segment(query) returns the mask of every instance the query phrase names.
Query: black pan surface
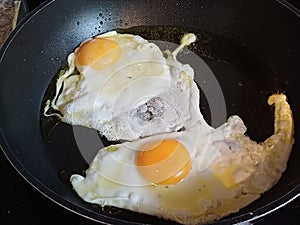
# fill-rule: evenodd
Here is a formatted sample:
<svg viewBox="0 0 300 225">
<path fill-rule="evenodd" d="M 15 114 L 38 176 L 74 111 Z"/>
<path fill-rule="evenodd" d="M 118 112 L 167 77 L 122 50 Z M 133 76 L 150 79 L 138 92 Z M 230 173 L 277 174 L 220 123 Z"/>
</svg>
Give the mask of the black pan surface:
<svg viewBox="0 0 300 225">
<path fill-rule="evenodd" d="M 249 129 L 248 134 L 256 140 L 261 141 L 272 132 L 272 111 L 266 104 L 267 96 L 272 93 L 282 91 L 287 94 L 295 119 L 295 144 L 286 171 L 277 185 L 258 200 L 239 212 L 216 223 L 233 223 L 243 221 L 263 214 L 294 198 L 299 193 L 300 177 L 299 173 L 298 128 L 299 103 L 297 84 L 298 65 L 300 53 L 298 41 L 300 37 L 299 30 L 300 20 L 297 11 L 293 12 L 285 7 L 278 1 L 182 1 L 125 1 L 113 1 L 81 0 L 75 1 L 68 0 L 64 1 L 50 1 L 46 3 L 23 20 L 9 38 L 1 50 L 0 59 L 1 80 L 0 85 L 1 94 L 0 125 L 1 130 L 0 142 L 5 155 L 24 178 L 42 193 L 61 205 L 83 215 L 100 221 L 112 223 L 153 224 L 171 224 L 153 217 L 113 208 L 100 209 L 82 201 L 73 191 L 67 180 L 70 173 L 83 171 L 88 166 L 78 150 L 72 127 L 64 124 L 59 124 L 53 131 L 49 142 L 45 141 L 40 125 L 40 111 L 44 95 L 51 80 L 65 62 L 67 56 L 82 40 L 109 30 L 131 28 L 131 31 L 155 39 L 165 38 L 170 41 L 178 33 L 156 31 L 163 27 L 167 30 L 175 27 L 180 31 L 196 31 L 203 34 L 200 47 L 193 50 L 201 57 L 214 73 L 220 85 L 224 96 L 227 114 L 239 114 Z M 202 107 L 207 119 L 212 123 L 211 113 L 212 109 L 206 100 L 210 97 L 202 90 L 203 100 Z M 100 140 L 93 148 L 97 148 L 103 144 Z M 196 82 L 201 83 L 201 77 L 196 77 Z M 82 130 L 87 133 L 92 131 Z"/>
</svg>

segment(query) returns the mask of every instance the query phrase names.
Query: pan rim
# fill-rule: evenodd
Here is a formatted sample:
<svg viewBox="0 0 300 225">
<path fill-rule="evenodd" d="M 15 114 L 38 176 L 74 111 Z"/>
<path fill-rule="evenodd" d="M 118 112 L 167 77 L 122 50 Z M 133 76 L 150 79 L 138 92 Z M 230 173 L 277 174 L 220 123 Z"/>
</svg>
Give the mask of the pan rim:
<svg viewBox="0 0 300 225">
<path fill-rule="evenodd" d="M 25 16 L 19 23 L 16 27 L 10 34 L 5 41 L 0 50 L 0 63 L 2 62 L 3 58 L 5 55 L 6 51 L 11 43 L 14 39 L 15 37 L 20 31 L 30 20 L 33 17 L 49 5 L 55 2 L 55 0 L 46 0 L 40 5 Z"/>
<path fill-rule="evenodd" d="M 33 187 L 43 195 L 57 204 L 70 211 L 74 213 L 84 217 L 100 223 L 111 222 L 115 222 L 128 223 L 129 221 L 121 220 L 98 213 L 98 217 L 99 216 L 106 221 L 100 221 L 95 218 L 97 213 L 78 206 L 64 199 L 60 196 L 55 193 L 50 189 L 33 176 L 24 166 L 13 153 L 9 145 L 7 144 L 5 136 L 0 126 L 0 147 L 2 151 L 12 166 L 18 173 L 24 179 Z M 284 195 L 272 202 L 272 204 L 266 205 L 252 212 L 252 214 L 248 213 L 237 216 L 232 217 L 215 222 L 214 224 L 218 224 L 225 223 L 230 221 L 239 222 L 249 222 L 255 220 L 264 216 L 282 207 L 296 199 L 300 196 L 300 184 L 297 184 L 294 188 Z M 7 49 L 13 41 L 15 37 L 24 26 L 35 16 L 41 11 L 45 8 L 52 4 L 56 2 L 55 0 L 47 0 L 27 15 L 20 23 L 16 28 L 9 36 L 1 48 L 0 53 L 0 64 L 5 56 L 5 54 Z M 276 1 L 295 14 L 295 12 L 286 7 L 280 0 L 276 0 Z M 129 222 L 131 224 L 140 224 L 142 223 Z M 80 213 L 83 211 L 85 213 Z"/>
</svg>

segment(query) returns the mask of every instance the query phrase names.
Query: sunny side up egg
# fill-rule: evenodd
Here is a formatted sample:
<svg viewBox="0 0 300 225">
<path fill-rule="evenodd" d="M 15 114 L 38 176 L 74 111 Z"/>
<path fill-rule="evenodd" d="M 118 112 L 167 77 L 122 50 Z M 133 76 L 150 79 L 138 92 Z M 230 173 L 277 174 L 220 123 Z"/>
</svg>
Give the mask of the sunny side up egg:
<svg viewBox="0 0 300 225">
<path fill-rule="evenodd" d="M 109 140 L 135 140 L 139 138 L 155 134 L 175 131 L 195 124 L 200 114 L 198 105 L 196 103 L 199 96 L 199 91 L 196 84 L 193 80 L 195 71 L 188 65 L 184 65 L 176 60 L 176 54 L 185 46 L 197 40 L 194 34 L 186 34 L 182 39 L 181 44 L 173 53 L 167 51 L 163 54 L 157 45 L 151 43 L 139 36 L 128 34 L 122 34 L 112 31 L 85 41 L 68 57 L 69 69 L 62 72 L 56 82 L 56 95 L 52 100 L 48 100 L 44 110 L 44 116 L 56 115 L 64 122 L 73 125 L 80 125 L 96 129 Z"/>
<path fill-rule="evenodd" d="M 268 104 L 275 106 L 274 134 L 262 143 L 257 143 L 245 135 L 246 127 L 238 116 L 231 116 L 225 124 L 216 129 L 209 126 L 202 117 L 195 126 L 189 127 L 185 131 L 160 134 L 134 141 L 111 146 L 101 149 L 86 172 L 86 177 L 78 175 L 72 175 L 70 179 L 74 189 L 83 200 L 103 206 L 108 205 L 127 209 L 137 212 L 144 213 L 175 221 L 184 224 L 200 224 L 209 223 L 219 219 L 244 207 L 260 197 L 260 195 L 276 184 L 285 169 L 293 143 L 293 120 L 291 111 L 285 95 L 281 94 L 269 96 Z"/>
</svg>

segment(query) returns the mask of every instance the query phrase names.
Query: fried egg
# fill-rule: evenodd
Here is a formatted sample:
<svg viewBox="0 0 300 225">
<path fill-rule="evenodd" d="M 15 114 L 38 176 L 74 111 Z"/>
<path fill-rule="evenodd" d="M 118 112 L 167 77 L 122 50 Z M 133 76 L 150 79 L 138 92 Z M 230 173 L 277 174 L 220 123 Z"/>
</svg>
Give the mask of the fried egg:
<svg viewBox="0 0 300 225">
<path fill-rule="evenodd" d="M 194 71 L 188 64 L 184 65 L 176 60 L 176 54 L 185 46 L 197 40 L 194 34 L 186 34 L 182 39 L 181 44 L 172 54 L 169 50 L 163 54 L 157 45 L 151 43 L 139 36 L 128 34 L 120 34 L 113 31 L 95 37 L 85 41 L 68 57 L 69 69 L 61 73 L 56 83 L 56 95 L 52 100 L 48 100 L 44 110 L 44 115 L 48 116 L 57 115 L 62 121 L 72 125 L 80 125 L 96 129 L 109 140 L 135 140 L 139 138 L 155 134 L 175 131 L 185 127 L 193 126 L 199 119 L 200 114 L 199 108 L 196 104 L 199 97 L 199 91 L 196 84 L 193 80 L 194 76 Z M 55 109 L 59 113 L 53 113 L 50 109 Z"/>
<path fill-rule="evenodd" d="M 274 133 L 264 143 L 257 143 L 245 135 L 246 127 L 239 116 L 231 116 L 225 124 L 215 129 L 209 126 L 201 116 L 197 123 L 183 131 L 155 135 L 131 142 L 126 142 L 101 149 L 86 172 L 86 177 L 75 174 L 71 176 L 70 180 L 75 190 L 81 198 L 88 202 L 98 204 L 102 206 L 109 205 L 172 220 L 184 224 L 202 224 L 212 222 L 219 219 L 244 207 L 259 198 L 261 194 L 270 189 L 279 179 L 285 169 L 293 143 L 293 121 L 291 109 L 286 100 L 286 96 L 282 94 L 269 96 L 268 104 L 275 105 Z"/>
</svg>

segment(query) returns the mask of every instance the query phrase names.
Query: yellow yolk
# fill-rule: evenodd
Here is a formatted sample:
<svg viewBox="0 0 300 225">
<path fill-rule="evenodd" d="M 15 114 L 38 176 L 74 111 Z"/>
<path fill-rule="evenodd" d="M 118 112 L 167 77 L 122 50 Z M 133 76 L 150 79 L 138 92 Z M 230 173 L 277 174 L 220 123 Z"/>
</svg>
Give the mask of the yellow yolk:
<svg viewBox="0 0 300 225">
<path fill-rule="evenodd" d="M 90 66 L 97 70 L 107 68 L 114 64 L 115 62 L 119 60 L 121 54 L 121 50 L 117 42 L 103 38 L 95 38 L 82 44 L 76 52 L 76 58 L 75 63 L 77 68 L 80 70 L 81 66 Z"/>
<path fill-rule="evenodd" d="M 153 143 L 137 153 L 137 165 L 140 172 L 146 179 L 155 184 L 164 185 L 175 184 L 179 182 L 189 173 L 191 166 L 191 161 L 189 153 L 186 149 L 182 144 L 175 140 L 163 140 L 159 142 Z"/>
</svg>

